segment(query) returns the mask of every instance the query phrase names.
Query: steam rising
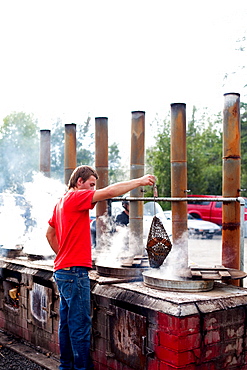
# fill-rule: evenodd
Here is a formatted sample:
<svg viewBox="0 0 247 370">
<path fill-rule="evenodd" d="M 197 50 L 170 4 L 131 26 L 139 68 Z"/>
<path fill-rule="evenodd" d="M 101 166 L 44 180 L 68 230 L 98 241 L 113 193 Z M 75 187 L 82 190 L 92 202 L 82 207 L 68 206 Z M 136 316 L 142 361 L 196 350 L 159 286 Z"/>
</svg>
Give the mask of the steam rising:
<svg viewBox="0 0 247 370">
<path fill-rule="evenodd" d="M 0 222 L 1 226 L 0 243 L 4 248 L 13 249 L 20 245 L 24 247 L 22 252 L 30 254 L 41 255 L 44 257 L 53 255 L 53 252 L 48 243 L 45 236 L 48 225 L 48 221 L 52 214 L 55 205 L 57 201 L 65 192 L 65 186 L 58 181 L 46 177 L 40 173 L 34 173 L 32 182 L 24 184 L 25 189 L 24 198 L 23 196 L 8 192 L 1 194 L 2 200 L 0 210 Z M 26 200 L 30 206 L 27 207 Z"/>
<path fill-rule="evenodd" d="M 25 221 L 22 215 L 23 212 L 20 207 L 15 205 L 15 199 L 7 192 L 3 194 L 3 205 L 0 211 L 0 221 L 1 229 L 0 244 L 6 248 L 11 248 L 16 245 L 20 245 L 23 244 L 25 238 L 24 238 L 26 226 L 25 225 Z"/>
<path fill-rule="evenodd" d="M 187 231 L 179 239 L 174 242 L 170 252 L 164 262 L 159 269 L 152 269 L 152 275 L 158 278 L 170 280 L 179 280 L 182 278 L 190 277 L 190 270 L 188 267 L 188 242 Z"/>
<path fill-rule="evenodd" d="M 96 264 L 103 266 L 116 267 L 120 267 L 124 259 L 125 260 L 131 260 L 137 253 L 137 248 L 139 239 L 131 237 L 131 242 L 130 244 L 129 231 L 129 226 L 122 226 L 115 229 L 114 220 L 110 217 L 106 215 L 100 217 L 100 220 L 104 226 L 103 227 L 105 231 L 100 237 L 97 241 L 97 246 L 94 255 Z"/>
<path fill-rule="evenodd" d="M 45 236 L 48 225 L 48 221 L 52 214 L 55 205 L 59 199 L 65 192 L 65 185 L 60 182 L 60 181 L 45 177 L 42 173 L 35 173 L 33 179 L 33 183 L 26 183 L 25 188 L 25 196 L 32 206 L 31 213 L 36 222 L 36 226 L 28 233 L 26 241 L 24 247 L 24 253 L 41 255 L 45 256 L 49 256 L 53 254 L 53 252 L 50 247 Z"/>
</svg>

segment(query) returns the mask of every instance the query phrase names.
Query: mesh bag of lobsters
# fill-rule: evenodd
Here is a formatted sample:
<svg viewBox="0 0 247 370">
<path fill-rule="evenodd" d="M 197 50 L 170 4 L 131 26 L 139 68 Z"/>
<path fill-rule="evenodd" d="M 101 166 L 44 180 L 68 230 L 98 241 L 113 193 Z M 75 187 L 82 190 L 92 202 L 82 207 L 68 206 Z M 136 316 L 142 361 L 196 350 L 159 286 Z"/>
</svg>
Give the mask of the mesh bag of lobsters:
<svg viewBox="0 0 247 370">
<path fill-rule="evenodd" d="M 150 267 L 157 268 L 161 266 L 172 248 L 172 244 L 161 220 L 156 216 L 154 216 L 151 225 L 147 241 L 147 246 L 146 248 L 148 255 Z"/>
</svg>

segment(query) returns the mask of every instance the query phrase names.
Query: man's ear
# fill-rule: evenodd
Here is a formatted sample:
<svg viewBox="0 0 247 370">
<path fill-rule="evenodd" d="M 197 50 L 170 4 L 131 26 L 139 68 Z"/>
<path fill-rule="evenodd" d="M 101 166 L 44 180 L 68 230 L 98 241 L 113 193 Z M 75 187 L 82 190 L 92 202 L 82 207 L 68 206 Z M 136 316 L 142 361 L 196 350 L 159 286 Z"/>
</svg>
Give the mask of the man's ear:
<svg viewBox="0 0 247 370">
<path fill-rule="evenodd" d="M 77 181 L 77 186 L 79 186 L 83 184 L 84 183 L 82 179 L 82 177 L 79 177 Z"/>
</svg>

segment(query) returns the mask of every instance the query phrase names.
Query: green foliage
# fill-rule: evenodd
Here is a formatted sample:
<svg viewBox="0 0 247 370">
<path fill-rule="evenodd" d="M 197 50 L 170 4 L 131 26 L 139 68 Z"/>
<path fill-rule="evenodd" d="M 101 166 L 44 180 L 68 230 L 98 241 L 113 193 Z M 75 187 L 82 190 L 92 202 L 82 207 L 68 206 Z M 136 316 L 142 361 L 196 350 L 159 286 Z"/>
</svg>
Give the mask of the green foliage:
<svg viewBox="0 0 247 370">
<path fill-rule="evenodd" d="M 188 188 L 192 194 L 211 194 L 220 195 L 222 192 L 222 135 L 221 128 L 219 125 L 219 115 L 211 117 L 204 113 L 202 117 L 197 121 L 195 121 L 195 116 L 196 110 L 194 107 L 192 118 L 188 124 L 187 137 L 187 155 L 188 177 Z M 212 123 L 211 119 L 215 119 Z"/>
<path fill-rule="evenodd" d="M 64 179 L 64 125 L 59 118 L 57 121 L 53 123 L 51 133 L 51 169 L 52 177 L 59 179 L 63 183 Z M 91 128 L 90 123 L 91 119 L 89 116 L 83 125 L 77 124 L 76 127 L 77 154 L 77 165 L 82 165 L 84 164 L 92 166 L 94 161 L 94 154 L 91 149 L 93 142 L 93 135 L 90 131 Z"/>
<path fill-rule="evenodd" d="M 24 192 L 23 185 L 25 182 L 32 181 L 33 172 L 39 171 L 39 129 L 36 122 L 32 116 L 22 112 L 16 113 L 16 112 L 9 115 L 3 120 L 3 124 L 0 128 L 0 192 L 8 190 L 22 194 Z M 52 126 L 51 133 L 51 176 L 64 182 L 64 125 L 59 118 Z M 91 128 L 91 119 L 89 116 L 84 123 L 76 125 L 77 147 L 77 164 L 80 165 L 84 164 L 94 166 L 94 152 L 92 148 L 94 145 L 94 134 Z M 117 144 L 113 143 L 109 148 L 109 178 L 110 182 L 121 181 L 124 177 L 124 172 L 121 166 L 121 159 Z"/>
<path fill-rule="evenodd" d="M 89 116 L 86 121 L 82 124 L 76 124 L 77 155 L 77 165 L 84 165 L 84 164 L 92 166 L 94 165 L 94 134 L 92 131 L 91 123 L 91 119 Z M 64 179 L 64 125 L 59 118 L 52 126 L 51 145 L 51 168 L 52 176 L 58 179 L 60 179 L 63 183 Z M 115 143 L 109 146 L 108 159 L 109 157 L 109 183 L 112 183 L 123 180 L 124 176 L 124 172 L 121 166 L 121 158 L 119 152 L 118 145 Z"/>
<path fill-rule="evenodd" d="M 110 184 L 121 181 L 124 179 L 125 172 L 124 171 L 121 167 L 121 156 L 120 156 L 118 147 L 117 143 L 114 142 L 113 144 L 109 146 L 108 154 L 109 172 L 109 184 Z"/>
<path fill-rule="evenodd" d="M 31 180 L 33 171 L 38 171 L 39 161 L 39 148 L 38 129 L 37 124 L 32 115 L 21 112 L 14 112 L 3 119 L 3 124 L 0 128 L 0 191 L 9 190 L 21 193 L 23 192 L 23 183 Z"/>
<path fill-rule="evenodd" d="M 146 156 L 147 168 L 147 172 L 153 173 L 157 178 L 157 188 L 159 197 L 170 197 L 171 191 L 171 186 L 170 163 L 170 123 L 167 117 L 163 123 L 163 127 L 160 127 L 158 134 L 156 137 L 156 144 L 152 147 L 147 149 Z M 153 197 L 153 189 L 151 188 L 146 192 L 145 196 L 149 197 Z M 170 203 L 165 203 L 161 205 L 166 209 L 170 208 Z"/>
<path fill-rule="evenodd" d="M 188 188 L 192 194 L 221 194 L 222 174 L 222 136 L 220 123 L 222 120 L 220 114 L 211 117 L 205 110 L 199 119 L 196 119 L 196 109 L 194 108 L 191 120 L 188 123 L 186 143 L 187 147 L 187 156 Z M 156 138 L 156 144 L 147 150 L 147 164 L 158 179 L 157 185 L 159 197 L 171 197 L 171 183 L 170 146 L 170 121 L 167 117 L 163 123 L 163 127 L 161 127 Z M 167 202 L 162 205 L 164 209 L 168 209 L 172 206 Z M 145 195 L 152 196 L 152 190 Z"/>
</svg>

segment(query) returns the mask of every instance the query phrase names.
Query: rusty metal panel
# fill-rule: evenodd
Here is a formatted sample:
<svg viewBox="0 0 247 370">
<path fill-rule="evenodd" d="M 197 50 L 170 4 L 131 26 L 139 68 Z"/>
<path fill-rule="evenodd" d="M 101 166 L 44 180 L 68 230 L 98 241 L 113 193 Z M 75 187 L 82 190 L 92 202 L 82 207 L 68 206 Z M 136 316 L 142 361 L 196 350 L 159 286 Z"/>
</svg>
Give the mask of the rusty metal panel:
<svg viewBox="0 0 247 370">
<path fill-rule="evenodd" d="M 187 192 L 187 163 L 186 140 L 186 105 L 183 103 L 175 103 L 171 105 L 171 197 L 185 197 Z M 181 202 L 183 201 L 175 202 L 172 202 L 172 225 L 173 245 L 173 249 L 179 249 L 180 253 L 180 261 L 182 261 L 184 267 L 188 267 L 188 242 L 187 237 L 188 233 L 187 222 L 187 202 Z M 179 262 L 181 268 L 181 262 L 180 263 Z"/>
<path fill-rule="evenodd" d="M 241 139 L 240 110 L 240 94 L 230 93 L 224 95 L 223 126 L 223 184 L 222 189 L 223 197 L 240 197 L 241 159 Z M 240 202 L 223 202 L 222 225 L 222 263 L 224 266 L 233 268 L 240 269 Z M 236 285 L 240 283 L 231 282 Z"/>
<path fill-rule="evenodd" d="M 144 175 L 145 144 L 145 112 L 141 111 L 132 111 L 131 134 L 131 142 L 130 165 L 130 178 L 133 179 L 140 177 Z M 143 202 L 138 201 L 134 201 L 130 203 L 129 223 L 130 233 L 130 238 L 129 242 L 130 248 L 130 253 L 137 255 L 143 255 Z M 138 198 L 143 196 L 143 188 L 139 187 L 130 191 L 130 196 Z"/>
<path fill-rule="evenodd" d="M 64 137 L 65 141 L 64 152 L 64 174 L 65 184 L 67 185 L 71 175 L 77 164 L 76 145 L 76 124 L 71 123 L 73 124 L 65 124 L 65 132 Z"/>
<path fill-rule="evenodd" d="M 35 325 L 51 333 L 52 333 L 52 320 L 51 316 L 52 296 L 52 289 L 36 283 L 33 283 L 29 293 L 29 313 L 28 317 L 30 322 Z"/>
<path fill-rule="evenodd" d="M 145 369 L 146 365 L 146 359 L 145 352 L 143 348 L 143 338 L 146 338 L 147 334 L 147 328 L 146 317 L 140 315 L 123 309 L 118 307 L 113 306 L 110 308 L 108 332 L 109 348 L 109 354 L 117 360 L 136 370 Z"/>
<path fill-rule="evenodd" d="M 108 117 L 96 117 L 95 120 L 95 167 L 99 177 L 96 185 L 96 189 L 100 189 L 105 188 L 108 184 L 108 122 Z M 96 208 L 96 240 L 97 250 L 101 247 L 102 242 L 101 237 L 104 232 L 107 232 L 106 220 L 100 216 L 102 216 L 107 213 L 107 201 L 105 200 L 97 203 Z"/>
</svg>

